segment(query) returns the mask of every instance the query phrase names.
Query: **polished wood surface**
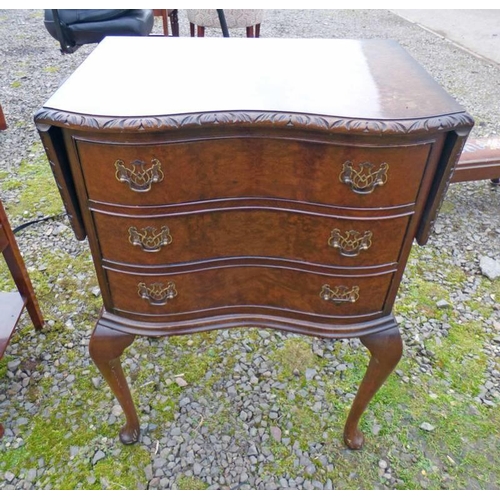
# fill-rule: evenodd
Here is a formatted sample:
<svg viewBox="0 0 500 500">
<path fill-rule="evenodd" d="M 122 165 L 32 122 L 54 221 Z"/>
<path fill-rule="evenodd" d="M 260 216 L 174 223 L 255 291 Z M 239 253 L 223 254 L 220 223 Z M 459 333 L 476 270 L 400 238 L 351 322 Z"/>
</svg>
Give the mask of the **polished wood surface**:
<svg viewBox="0 0 500 500">
<path fill-rule="evenodd" d="M 93 116 L 124 117 L 156 117 L 161 115 L 236 110 L 293 112 L 372 120 L 413 120 L 452 114 L 465 111 L 395 42 L 383 40 L 275 39 L 218 38 L 108 37 L 100 43 L 68 80 L 46 103 L 44 107 Z M 171 78 L 157 63 L 168 54 L 169 67 L 176 67 L 176 78 Z M 196 74 L 207 75 L 201 84 L 198 78 L 192 78 L 193 61 L 196 61 Z M 140 80 L 141 99 L 131 99 L 137 92 Z M 97 75 L 89 80 L 87 74 Z"/>
<path fill-rule="evenodd" d="M 126 423 L 120 431 L 120 439 L 125 444 L 131 444 L 137 441 L 139 437 L 139 421 L 126 379 L 121 364 L 120 357 L 125 349 L 133 343 L 134 336 L 121 333 L 115 330 L 111 330 L 98 323 L 97 323 L 89 343 L 89 350 L 91 357 L 120 403 L 124 411 L 126 418 Z"/>
<path fill-rule="evenodd" d="M 388 41 L 314 40 L 179 39 L 169 41 L 117 39 L 104 41 L 35 116 L 37 125 L 77 238 L 88 238 L 102 294 L 103 308 L 90 342 L 91 355 L 125 411 L 126 423 L 119 436 L 125 444 L 138 440 L 139 422 L 120 362 L 123 351 L 137 335 L 162 336 L 241 326 L 258 326 L 329 338 L 360 337 L 372 356 L 345 427 L 344 440 L 349 448 L 360 449 L 364 439 L 357 426 L 366 406 L 398 362 L 402 343 L 392 309 L 413 241 L 426 242 L 452 174 L 473 123 L 471 117 L 428 76 L 396 43 Z M 168 54 L 176 57 L 180 76 L 170 80 L 155 77 L 156 62 Z M 230 71 L 213 70 L 214 56 L 231 62 Z M 210 76 L 202 85 L 189 74 L 193 66 Z"/>
<path fill-rule="evenodd" d="M 245 138 L 192 140 L 162 144 L 117 144 L 102 142 L 98 144 L 82 140 L 76 142 L 78 155 L 86 167 L 83 172 L 89 199 L 114 204 L 147 205 L 179 204 L 197 201 L 247 197 L 276 198 L 344 207 L 365 208 L 397 206 L 413 203 L 417 194 L 432 144 L 400 145 L 389 147 L 359 147 L 356 141 L 346 141 L 341 145 L 315 141 L 308 142 L 306 137 L 295 141 L 288 137 L 268 138 L 247 133 Z M 386 184 L 367 196 L 359 196 L 337 178 L 346 161 L 358 166 L 368 160 L 378 170 L 382 164 L 387 164 L 391 172 Z M 152 185 L 146 197 L 142 192 L 132 191 L 126 183 L 116 181 L 116 163 L 118 159 L 128 168 L 137 160 L 144 162 L 144 167 L 149 169 L 155 160 L 162 168 L 163 178 Z M 208 176 L 207 165 L 217 165 Z M 164 187 L 175 186 L 166 193 Z M 103 164 L 113 168 L 101 168 Z"/>
<path fill-rule="evenodd" d="M 361 337 L 361 341 L 370 352 L 371 356 L 369 364 L 365 375 L 360 385 L 347 419 L 344 429 L 344 441 L 347 446 L 352 449 L 359 449 L 363 446 L 364 440 L 364 435 L 358 428 L 359 421 L 368 404 L 381 386 L 397 365 L 402 355 L 403 346 L 399 331 L 397 327 L 390 330 L 372 335 Z"/>
<path fill-rule="evenodd" d="M 245 255 L 263 258 L 281 259 L 285 261 L 313 262 L 330 266 L 381 266 L 397 262 L 412 211 L 395 211 L 382 217 L 369 211 L 357 211 L 355 218 L 351 212 L 339 210 L 332 213 L 325 209 L 311 209 L 309 205 L 278 202 L 261 206 L 254 201 L 246 200 L 242 203 L 230 201 L 213 206 L 209 203 L 172 208 L 151 209 L 146 217 L 138 210 L 130 210 L 125 214 L 116 207 L 111 211 L 108 205 L 92 203 L 92 212 L 97 232 L 101 235 L 100 244 L 103 260 L 133 265 L 162 267 L 168 265 L 201 260 L 223 260 Z M 293 239 L 283 236 L 277 237 L 283 230 L 295 235 Z M 389 232 L 393 234 L 390 239 L 385 237 Z"/>
<path fill-rule="evenodd" d="M 110 291 L 115 311 L 135 314 L 135 319 L 139 319 L 139 315 L 147 315 L 150 321 L 166 320 L 170 317 L 190 317 L 237 313 L 258 314 L 267 311 L 284 314 L 289 310 L 311 321 L 326 323 L 352 317 L 358 321 L 360 316 L 370 316 L 382 311 L 393 273 L 389 272 L 379 275 L 368 275 L 365 270 L 361 276 L 353 276 L 314 271 L 309 269 L 299 270 L 280 267 L 276 261 L 271 261 L 266 265 L 256 261 L 253 266 L 240 261 L 232 267 L 220 265 L 210 268 L 180 272 L 171 271 L 167 274 L 160 274 L 120 272 L 106 267 Z M 153 301 L 141 298 L 138 292 L 138 284 L 143 283 L 149 288 L 154 282 L 164 286 L 173 281 L 178 295 L 163 305 L 157 305 Z M 358 287 L 359 300 L 332 302 L 321 299 L 321 291 L 325 284 L 331 288 L 342 286 L 350 290 L 354 287 Z"/>
</svg>

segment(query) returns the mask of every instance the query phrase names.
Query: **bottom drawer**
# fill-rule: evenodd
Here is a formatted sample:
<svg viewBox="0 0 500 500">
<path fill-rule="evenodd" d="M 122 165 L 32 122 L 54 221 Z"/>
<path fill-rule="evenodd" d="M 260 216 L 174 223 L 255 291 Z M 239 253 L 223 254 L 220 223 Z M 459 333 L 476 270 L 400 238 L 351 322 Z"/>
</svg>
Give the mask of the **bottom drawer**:
<svg viewBox="0 0 500 500">
<path fill-rule="evenodd" d="M 111 294 L 112 310 L 115 314 L 126 313 L 144 321 L 162 321 L 187 319 L 183 316 L 204 317 L 217 314 L 272 313 L 285 317 L 288 313 L 295 312 L 318 317 L 336 318 L 369 315 L 381 312 L 394 273 L 389 273 L 373 276 L 342 276 L 291 269 L 254 266 L 237 266 L 205 269 L 188 272 L 164 274 L 137 274 L 106 269 Z"/>
</svg>

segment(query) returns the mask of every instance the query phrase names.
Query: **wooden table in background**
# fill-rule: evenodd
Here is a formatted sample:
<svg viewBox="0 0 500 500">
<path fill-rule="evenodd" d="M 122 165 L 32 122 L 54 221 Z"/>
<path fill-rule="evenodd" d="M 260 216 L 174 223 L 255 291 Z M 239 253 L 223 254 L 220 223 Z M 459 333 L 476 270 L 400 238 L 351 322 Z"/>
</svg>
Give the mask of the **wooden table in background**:
<svg viewBox="0 0 500 500">
<path fill-rule="evenodd" d="M 37 330 L 43 328 L 44 322 L 31 282 L 18 246 L 2 203 L 0 202 L 0 250 L 18 290 L 17 292 L 0 292 L 0 359 L 2 359 L 23 310 L 26 307 L 35 327 Z M 4 428 L 0 423 L 0 438 L 4 433 Z"/>
</svg>

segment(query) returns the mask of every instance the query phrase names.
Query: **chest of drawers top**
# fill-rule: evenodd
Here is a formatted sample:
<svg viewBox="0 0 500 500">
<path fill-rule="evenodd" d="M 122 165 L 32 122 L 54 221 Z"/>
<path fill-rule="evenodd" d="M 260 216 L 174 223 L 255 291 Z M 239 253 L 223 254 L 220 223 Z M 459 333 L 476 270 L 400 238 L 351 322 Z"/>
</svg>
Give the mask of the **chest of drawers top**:
<svg viewBox="0 0 500 500">
<path fill-rule="evenodd" d="M 216 112 L 260 112 L 260 120 L 270 119 L 273 113 L 293 113 L 328 116 L 353 120 L 349 126 L 356 129 L 354 120 L 387 121 L 421 120 L 463 112 L 462 108 L 393 40 L 282 39 L 204 39 L 148 37 L 107 37 L 49 100 L 44 107 L 81 116 L 79 125 L 94 126 L 84 117 L 140 118 Z M 142 128 L 157 128 L 161 122 L 144 120 Z M 119 122 L 104 120 L 99 124 L 108 129 L 118 126 Z M 218 116 L 220 122 L 237 119 L 231 116 Z"/>
</svg>

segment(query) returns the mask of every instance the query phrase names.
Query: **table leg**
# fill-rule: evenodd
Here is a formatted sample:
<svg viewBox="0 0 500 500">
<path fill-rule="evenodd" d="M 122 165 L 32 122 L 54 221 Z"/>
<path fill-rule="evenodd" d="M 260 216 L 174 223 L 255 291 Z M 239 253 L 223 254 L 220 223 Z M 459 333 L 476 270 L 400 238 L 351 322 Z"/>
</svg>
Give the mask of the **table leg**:
<svg viewBox="0 0 500 500">
<path fill-rule="evenodd" d="M 359 449 L 363 446 L 364 440 L 363 434 L 358 428 L 359 421 L 366 408 L 373 397 L 399 362 L 402 354 L 402 342 L 398 327 L 394 326 L 393 328 L 387 331 L 365 336 L 360 338 L 361 341 L 370 352 L 371 358 L 365 375 L 361 383 L 347 419 L 344 429 L 344 442 L 351 449 Z"/>
<path fill-rule="evenodd" d="M 123 371 L 120 358 L 125 348 L 131 345 L 135 338 L 135 335 L 127 334 L 105 327 L 98 322 L 92 335 L 89 345 L 90 354 L 94 362 L 112 390 L 123 410 L 126 418 L 126 422 L 119 433 L 120 439 L 123 444 L 132 444 L 138 441 L 139 437 L 139 422 L 128 384 Z"/>
</svg>

